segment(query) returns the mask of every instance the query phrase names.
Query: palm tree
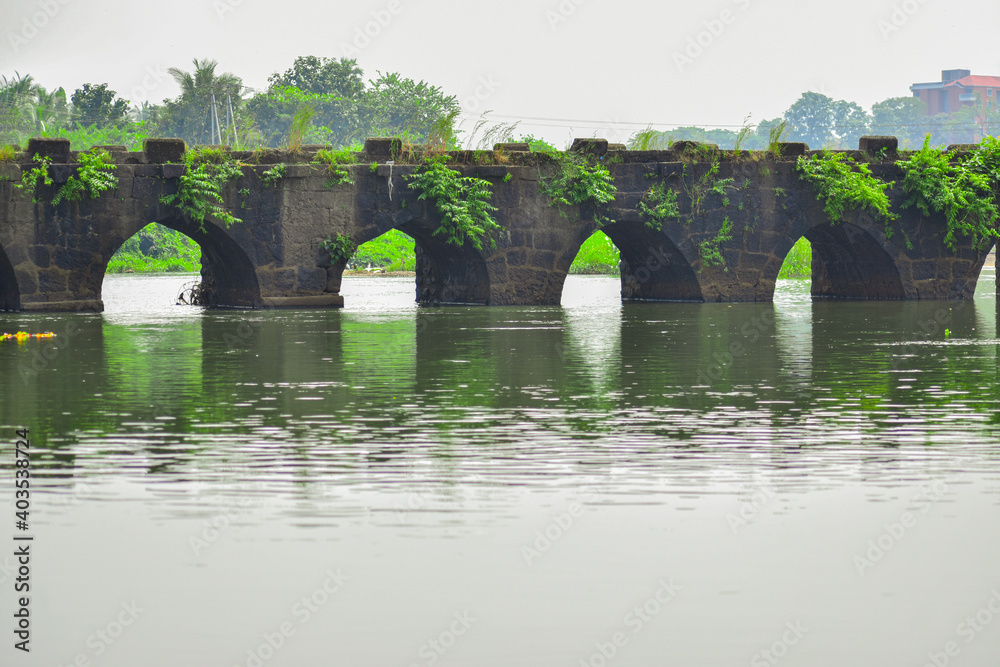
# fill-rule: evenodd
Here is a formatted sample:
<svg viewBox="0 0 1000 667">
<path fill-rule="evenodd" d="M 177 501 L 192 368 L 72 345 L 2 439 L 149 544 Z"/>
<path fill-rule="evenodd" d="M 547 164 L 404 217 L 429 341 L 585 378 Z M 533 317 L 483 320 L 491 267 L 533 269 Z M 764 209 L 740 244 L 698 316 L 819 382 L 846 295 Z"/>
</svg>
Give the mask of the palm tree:
<svg viewBox="0 0 1000 667">
<path fill-rule="evenodd" d="M 36 95 L 38 87 L 32 76 L 28 75 L 23 76 L 15 71 L 15 76 L 9 80 L 6 76 L 0 76 L 0 141 L 6 142 L 19 140 L 20 133 L 30 132 L 37 121 L 36 104 Z"/>
<path fill-rule="evenodd" d="M 231 97 L 234 108 L 238 107 L 243 89 L 242 79 L 231 73 L 223 73 L 216 76 L 217 60 L 201 59 L 193 59 L 194 71 L 188 72 L 175 68 L 169 68 L 168 72 L 181 87 L 181 95 L 173 101 L 166 101 L 167 127 L 178 136 L 193 144 L 205 143 L 211 135 L 211 129 L 209 124 L 211 96 L 214 92 L 219 109 L 223 109 L 228 96 Z"/>
</svg>

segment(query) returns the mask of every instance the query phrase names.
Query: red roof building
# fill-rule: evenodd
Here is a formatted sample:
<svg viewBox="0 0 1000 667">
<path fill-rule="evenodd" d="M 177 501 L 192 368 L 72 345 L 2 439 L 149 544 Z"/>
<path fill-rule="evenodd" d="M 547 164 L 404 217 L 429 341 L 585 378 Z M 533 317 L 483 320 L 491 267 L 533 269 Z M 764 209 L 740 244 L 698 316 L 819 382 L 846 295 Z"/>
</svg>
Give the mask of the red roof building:
<svg viewBox="0 0 1000 667">
<path fill-rule="evenodd" d="M 910 88 L 914 96 L 926 102 L 928 115 L 955 112 L 967 106 L 976 105 L 982 109 L 1000 106 L 1000 77 L 990 76 L 972 75 L 970 70 L 946 70 L 942 72 L 942 82 L 912 84 Z"/>
</svg>

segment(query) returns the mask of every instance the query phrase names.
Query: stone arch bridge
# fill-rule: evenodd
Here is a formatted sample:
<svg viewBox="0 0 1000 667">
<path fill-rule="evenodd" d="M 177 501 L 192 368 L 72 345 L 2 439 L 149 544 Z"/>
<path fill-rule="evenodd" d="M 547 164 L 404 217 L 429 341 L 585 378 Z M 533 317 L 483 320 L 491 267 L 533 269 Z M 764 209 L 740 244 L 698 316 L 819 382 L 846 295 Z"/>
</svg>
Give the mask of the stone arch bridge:
<svg viewBox="0 0 1000 667">
<path fill-rule="evenodd" d="M 178 140 L 148 140 L 143 152 L 108 146 L 117 166 L 118 186 L 95 199 L 51 205 L 52 196 L 78 168 L 65 140 L 34 140 L 17 161 L 0 165 L 0 310 L 102 311 L 101 288 L 108 261 L 123 242 L 153 221 L 189 235 L 203 248 L 202 273 L 211 305 L 234 307 L 340 307 L 341 265 L 332 265 L 319 244 L 334 234 L 348 234 L 358 245 L 397 228 L 417 241 L 417 300 L 424 303 L 462 303 L 492 305 L 559 304 L 565 276 L 583 242 L 600 227 L 622 251 L 622 298 L 637 300 L 720 301 L 771 301 L 781 263 L 794 243 L 803 236 L 813 244 L 813 297 L 867 299 L 970 299 L 989 249 L 976 249 L 962 237 L 955 252 L 942 243 L 944 219 L 899 207 L 903 194 L 897 185 L 891 192 L 899 232 L 887 238 L 882 224 L 863 212 L 850 213 L 849 222 L 831 225 L 812 187 L 797 176 L 794 159 L 808 150 L 803 144 L 785 144 L 780 158 L 679 144 L 669 151 L 627 151 L 601 140 L 579 140 L 574 148 L 596 154 L 610 168 L 618 192 L 614 202 L 599 209 L 585 204 L 559 211 L 540 190 L 540 180 L 555 169 L 550 157 L 528 152 L 525 144 L 505 144 L 500 152 L 453 152 L 451 164 L 465 175 L 475 175 L 492 182 L 496 221 L 504 228 L 494 248 L 456 247 L 433 234 L 441 221 L 433 206 L 417 199 L 405 180 L 418 166 L 398 163 L 398 140 L 370 139 L 349 170 L 354 184 L 329 186 L 327 167 L 308 163 L 316 148 L 305 147 L 298 155 L 234 153 L 236 159 L 261 163 L 242 167 L 242 176 L 226 186 L 223 198 L 241 222 L 228 228 L 208 221 L 203 228 L 159 200 L 174 191 L 185 168 Z M 639 205 L 645 193 L 658 182 L 677 192 L 682 215 L 653 230 Z M 900 183 L 903 176 L 891 160 L 876 157 L 896 154 L 893 138 L 865 138 L 855 155 L 870 160 L 873 174 Z M 39 186 L 35 198 L 13 186 L 39 155 L 50 155 L 53 186 Z M 724 264 L 707 264 L 700 249 L 728 223 L 731 238 L 717 245 Z M 261 178 L 275 163 L 287 163 L 283 178 L 272 184 Z M 714 190 L 705 185 L 732 178 Z M 614 220 L 601 228 L 595 217 Z"/>
</svg>

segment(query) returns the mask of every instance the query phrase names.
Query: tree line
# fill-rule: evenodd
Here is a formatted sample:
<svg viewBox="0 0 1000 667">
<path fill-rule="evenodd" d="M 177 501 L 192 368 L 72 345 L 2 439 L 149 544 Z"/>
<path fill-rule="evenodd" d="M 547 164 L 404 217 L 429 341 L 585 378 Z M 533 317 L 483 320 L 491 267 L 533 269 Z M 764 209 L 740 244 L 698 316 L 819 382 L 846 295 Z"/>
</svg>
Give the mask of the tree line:
<svg viewBox="0 0 1000 667">
<path fill-rule="evenodd" d="M 857 103 L 833 99 L 817 92 L 806 92 L 778 118 L 763 121 L 755 125 L 747 118 L 742 130 L 683 127 L 660 132 L 650 130 L 634 135 L 629 143 L 631 148 L 664 148 L 674 141 L 687 140 L 717 144 L 724 149 L 733 149 L 738 143 L 742 149 L 761 150 L 767 148 L 771 140 L 804 142 L 814 149 L 857 149 L 860 137 L 867 135 L 890 135 L 899 138 L 901 148 L 918 149 L 923 145 L 926 135 L 930 135 L 934 144 L 978 143 L 985 136 L 1000 135 L 1000 111 L 993 104 L 983 110 L 980 102 L 951 113 L 928 115 L 926 104 L 916 97 L 895 97 L 876 103 L 867 111 Z"/>
<path fill-rule="evenodd" d="M 147 136 L 180 137 L 193 146 L 221 141 L 242 149 L 286 146 L 292 141 L 340 146 L 362 142 L 367 136 L 404 135 L 417 142 L 426 140 L 436 127 L 453 123 L 460 109 L 457 98 L 426 82 L 406 78 L 397 73 L 380 73 L 369 82 L 355 60 L 307 56 L 297 58 L 288 70 L 270 76 L 266 90 L 257 93 L 247 88 L 240 77 L 230 72 L 219 72 L 217 60 L 195 59 L 191 71 L 171 67 L 168 72 L 182 90 L 178 96 L 158 104 L 132 102 L 122 98 L 105 83 L 86 83 L 70 95 L 61 87 L 49 92 L 29 75 L 0 76 L 0 143 L 23 144 L 28 136 L 64 136 L 74 141 L 74 148 L 87 148 L 86 143 L 124 143 L 133 147 Z M 214 98 L 216 116 L 211 113 Z"/>
<path fill-rule="evenodd" d="M 29 75 L 0 76 L 0 144 L 23 144 L 31 135 L 68 137 L 77 150 L 97 144 L 124 144 L 136 150 L 146 137 L 182 137 L 190 146 L 222 142 L 237 148 L 278 147 L 308 143 L 339 147 L 360 143 L 368 136 L 401 135 L 416 143 L 441 139 L 457 148 L 455 121 L 461 109 L 456 97 L 428 83 L 381 71 L 369 81 L 353 58 L 298 57 L 287 71 L 270 75 L 265 91 L 251 91 L 235 73 L 219 72 L 216 60 L 195 59 L 191 70 L 171 68 L 167 71 L 182 90 L 177 97 L 154 104 L 123 99 L 105 83 L 86 83 L 69 95 L 63 87 L 48 91 Z M 741 130 L 692 127 L 636 133 L 629 142 L 631 148 L 662 148 L 679 139 L 718 144 L 721 148 L 765 149 L 772 140 L 803 141 L 813 148 L 856 148 L 861 135 L 897 135 L 903 148 L 919 148 L 929 133 L 934 144 L 977 143 L 983 136 L 1000 134 L 1000 111 L 994 106 L 971 105 L 954 112 L 928 116 L 925 104 L 916 97 L 894 97 L 874 104 L 869 111 L 854 102 L 834 99 L 816 92 L 806 92 L 779 117 L 752 124 L 748 117 Z M 512 139 L 516 123 L 485 129 L 482 139 Z M 472 134 L 482 129 L 482 120 Z"/>
</svg>

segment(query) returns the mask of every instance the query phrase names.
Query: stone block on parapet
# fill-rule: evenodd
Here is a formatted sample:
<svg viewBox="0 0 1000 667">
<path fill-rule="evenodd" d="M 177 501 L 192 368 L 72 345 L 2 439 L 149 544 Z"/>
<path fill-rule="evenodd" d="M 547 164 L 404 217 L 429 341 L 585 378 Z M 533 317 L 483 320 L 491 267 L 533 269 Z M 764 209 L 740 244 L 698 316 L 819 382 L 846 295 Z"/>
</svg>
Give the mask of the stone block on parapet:
<svg viewBox="0 0 1000 667">
<path fill-rule="evenodd" d="M 28 156 L 32 159 L 48 157 L 54 163 L 65 163 L 69 161 L 70 151 L 70 143 L 69 139 L 36 137 L 29 139 L 27 151 Z"/>
<path fill-rule="evenodd" d="M 600 138 L 575 138 L 570 148 L 570 152 L 583 153 L 598 156 L 602 156 L 607 153 L 609 143 L 606 139 Z"/>
<path fill-rule="evenodd" d="M 498 143 L 494 145 L 494 151 L 515 152 L 530 152 L 530 145 L 526 142 L 510 142 L 506 143 Z"/>
<path fill-rule="evenodd" d="M 144 141 L 143 148 L 146 157 L 150 163 L 165 164 L 182 162 L 184 154 L 186 150 L 186 144 L 182 139 L 176 138 L 161 139 L 147 139 Z"/>
<path fill-rule="evenodd" d="M 895 160 L 898 155 L 898 139 L 894 136 L 876 136 L 864 136 L 859 139 L 859 150 L 869 155 L 875 155 L 884 152 L 885 158 Z"/>
<path fill-rule="evenodd" d="M 398 158 L 402 151 L 402 143 L 399 138 L 391 137 L 378 137 L 376 138 L 367 138 L 364 147 L 364 152 L 369 159 L 390 161 Z"/>
<path fill-rule="evenodd" d="M 776 146 L 779 153 L 782 157 L 795 157 L 804 156 L 810 149 L 807 143 L 801 142 L 780 142 L 776 144 Z"/>
</svg>

